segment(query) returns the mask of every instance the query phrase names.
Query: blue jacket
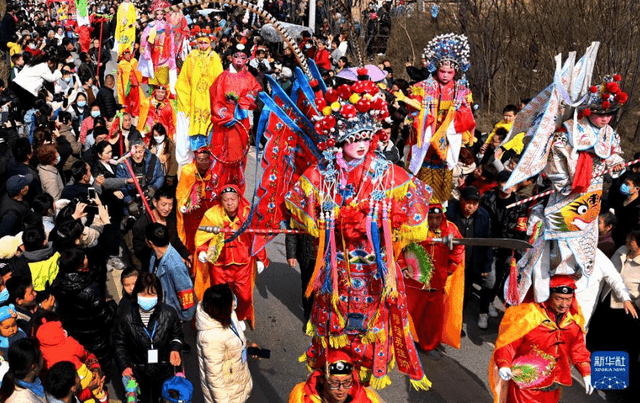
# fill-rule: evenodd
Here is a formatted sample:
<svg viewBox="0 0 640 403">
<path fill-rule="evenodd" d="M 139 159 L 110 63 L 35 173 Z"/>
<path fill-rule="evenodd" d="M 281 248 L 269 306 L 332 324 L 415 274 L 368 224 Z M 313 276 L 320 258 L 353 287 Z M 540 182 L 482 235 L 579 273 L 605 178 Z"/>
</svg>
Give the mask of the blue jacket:
<svg viewBox="0 0 640 403">
<path fill-rule="evenodd" d="M 147 177 L 145 186 L 140 185 L 145 189 L 151 187 L 157 190 L 161 188 L 164 182 L 164 175 L 161 164 L 158 158 L 153 155 L 150 151 L 146 150 L 145 151 L 143 162 L 144 162 L 144 173 Z M 128 184 L 120 189 L 124 195 L 124 201 L 126 205 L 133 201 L 137 192 L 136 188 L 134 184 Z M 123 178 L 127 179 L 131 177 L 124 163 L 120 163 L 117 168 L 116 173 L 116 178 Z M 152 160 L 155 161 L 155 165 L 152 170 L 148 169 Z M 148 177 L 147 173 L 152 173 Z"/>
<path fill-rule="evenodd" d="M 177 311 L 178 315 L 182 321 L 188 321 L 192 319 L 195 313 L 197 304 L 195 297 L 194 287 L 187 268 L 180 255 L 170 243 L 167 250 L 161 259 L 155 272 L 161 282 L 163 293 L 163 302 L 172 307 Z M 155 252 L 153 253 L 150 262 L 149 271 L 153 272 L 156 260 Z"/>
<path fill-rule="evenodd" d="M 478 246 L 466 247 L 466 254 L 471 248 L 473 267 L 467 269 L 479 274 L 484 273 L 490 273 L 493 260 L 493 251 L 491 247 Z M 475 214 L 474 223 L 474 238 L 492 238 L 491 225 L 491 220 L 488 212 L 483 207 L 479 206 Z M 459 203 L 460 202 L 450 203 L 447 208 L 446 215 L 447 219 L 455 224 L 461 229 L 461 220 L 462 214 Z"/>
</svg>

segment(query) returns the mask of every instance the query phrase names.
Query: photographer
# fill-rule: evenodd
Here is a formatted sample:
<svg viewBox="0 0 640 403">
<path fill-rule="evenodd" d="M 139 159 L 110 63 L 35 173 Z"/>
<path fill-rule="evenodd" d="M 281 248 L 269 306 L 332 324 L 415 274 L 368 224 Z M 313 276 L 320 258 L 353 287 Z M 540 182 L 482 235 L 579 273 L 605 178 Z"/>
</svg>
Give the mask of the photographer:
<svg viewBox="0 0 640 403">
<path fill-rule="evenodd" d="M 157 190 L 161 188 L 164 183 L 164 176 L 160 160 L 153 154 L 147 150 L 143 140 L 136 140 L 132 142 L 131 163 L 131 167 L 136 178 L 141 188 L 145 190 L 144 196 L 149 199 L 153 198 Z M 137 216 L 140 212 L 141 203 L 140 196 L 136 188 L 135 184 L 128 184 L 120 189 L 124 195 L 124 201 L 130 213 Z M 118 167 L 116 173 L 116 178 L 123 178 L 127 179 L 131 178 L 130 172 L 123 162 Z"/>
<path fill-rule="evenodd" d="M 97 194 L 102 194 L 102 185 L 104 182 L 104 177 L 99 177 L 99 179 L 94 179 L 91 173 L 89 164 L 84 161 L 76 161 L 71 168 L 71 172 L 73 183 L 67 184 L 62 193 L 61 198 L 72 200 L 76 198 L 84 199 L 89 193 L 89 188 L 94 188 Z"/>
<path fill-rule="evenodd" d="M 255 57 L 250 60 L 249 66 L 252 70 L 252 74 L 256 77 L 259 73 L 266 74 L 270 74 L 272 71 L 271 66 L 269 62 L 266 57 L 267 57 L 266 51 L 263 49 L 258 49 L 256 52 Z"/>
</svg>

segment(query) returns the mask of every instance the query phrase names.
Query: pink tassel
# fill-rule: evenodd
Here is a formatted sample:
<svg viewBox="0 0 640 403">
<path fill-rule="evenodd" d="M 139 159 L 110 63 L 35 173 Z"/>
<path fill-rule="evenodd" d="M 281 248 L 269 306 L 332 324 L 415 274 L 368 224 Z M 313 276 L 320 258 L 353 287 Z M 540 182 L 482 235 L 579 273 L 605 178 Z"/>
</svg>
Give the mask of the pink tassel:
<svg viewBox="0 0 640 403">
<path fill-rule="evenodd" d="M 366 229 L 367 239 L 371 248 L 371 250 L 374 250 L 372 238 L 371 228 L 373 211 L 374 211 L 374 202 L 371 198 L 369 204 L 370 210 L 366 219 Z"/>
<path fill-rule="evenodd" d="M 331 262 L 332 284 L 332 291 L 334 295 L 337 295 L 338 289 L 338 284 L 337 261 L 337 255 L 335 233 L 335 213 L 336 212 L 332 211 L 330 221 L 330 239 L 331 257 L 330 255 Z"/>
<path fill-rule="evenodd" d="M 393 297 L 397 297 L 396 268 L 393 252 L 391 232 L 391 225 L 389 217 L 389 212 L 391 209 L 391 200 L 387 202 L 383 202 L 383 218 L 382 222 L 385 241 L 386 258 L 387 262 L 388 276 L 386 280 L 388 294 Z"/>
<path fill-rule="evenodd" d="M 517 277 L 518 273 L 516 260 L 512 253 L 512 257 L 510 259 L 510 272 L 509 277 L 508 290 L 506 298 L 507 302 L 511 305 L 519 305 L 520 299 L 518 289 L 518 282 Z"/>
</svg>

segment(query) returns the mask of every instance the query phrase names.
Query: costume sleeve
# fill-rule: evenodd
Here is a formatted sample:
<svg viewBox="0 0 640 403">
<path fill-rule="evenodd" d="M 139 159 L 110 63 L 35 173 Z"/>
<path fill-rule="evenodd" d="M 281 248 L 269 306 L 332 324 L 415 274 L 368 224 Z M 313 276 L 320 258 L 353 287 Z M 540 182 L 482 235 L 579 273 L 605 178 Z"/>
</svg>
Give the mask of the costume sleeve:
<svg viewBox="0 0 640 403">
<path fill-rule="evenodd" d="M 497 349 L 494 353 L 494 359 L 496 364 L 498 368 L 507 367 L 511 367 L 513 361 L 515 357 L 517 351 L 523 340 L 521 337 L 513 342 L 502 347 Z"/>
<path fill-rule="evenodd" d="M 580 328 L 571 346 L 570 355 L 571 360 L 574 365 L 583 377 L 591 374 L 590 359 L 590 352 L 586 349 L 585 335 Z M 575 323 L 575 327 L 579 328 L 579 326 Z"/>
<path fill-rule="evenodd" d="M 610 157 L 605 160 L 606 168 L 609 169 L 618 164 L 625 162 L 621 155 L 622 151 L 620 145 L 620 139 L 618 133 L 614 133 L 612 144 L 612 152 Z M 610 174 L 613 178 L 617 178 L 623 172 L 611 172 Z"/>
<path fill-rule="evenodd" d="M 176 85 L 177 101 L 177 105 L 178 111 L 183 112 L 188 115 L 190 110 L 191 86 L 190 82 L 193 68 L 194 68 L 191 55 L 188 56 L 184 62 L 183 66 L 178 77 Z"/>
<path fill-rule="evenodd" d="M 449 254 L 449 272 L 453 272 L 460 263 L 463 263 L 464 259 L 465 247 L 462 245 L 455 245 Z M 456 225 L 451 222 L 447 222 L 448 226 L 449 234 L 452 234 L 454 238 L 463 238 L 459 231 Z"/>
<path fill-rule="evenodd" d="M 547 165 L 544 169 L 544 173 L 549 177 L 552 182 L 553 189 L 557 192 L 562 192 L 562 190 L 566 188 L 565 193 L 570 192 L 571 184 L 573 181 L 573 174 L 568 163 L 568 153 L 567 146 L 568 140 L 566 134 L 559 134 L 557 132 L 552 141 L 553 142 L 548 160 Z"/>
</svg>

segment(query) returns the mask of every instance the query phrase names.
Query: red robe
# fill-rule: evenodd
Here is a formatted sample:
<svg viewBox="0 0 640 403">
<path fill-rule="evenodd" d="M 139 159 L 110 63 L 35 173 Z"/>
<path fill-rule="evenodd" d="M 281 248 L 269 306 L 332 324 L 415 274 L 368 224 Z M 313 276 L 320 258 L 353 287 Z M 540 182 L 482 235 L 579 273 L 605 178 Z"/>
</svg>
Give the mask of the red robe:
<svg viewBox="0 0 640 403">
<path fill-rule="evenodd" d="M 318 390 L 319 384 L 324 377 L 324 373 L 320 370 L 316 370 L 311 375 L 307 381 L 296 385 L 290 394 L 288 403 L 314 403 L 323 401 Z M 376 392 L 362 385 L 358 380 L 354 371 L 353 384 L 349 392 L 349 396 L 352 400 L 347 400 L 352 403 L 381 403 L 383 402 Z"/>
<path fill-rule="evenodd" d="M 224 125 L 233 121 L 237 106 L 246 111 L 256 109 L 255 100 L 262 87 L 247 69 L 237 73 L 227 70 L 220 74 L 213 83 L 210 88 L 211 115 L 212 129 L 210 145 L 215 162 L 212 168 L 219 178 L 222 185 L 233 184 L 238 186 L 242 195 L 245 189 L 244 173 L 246 165 L 251 123 L 248 117 L 240 120 L 228 127 Z"/>
<path fill-rule="evenodd" d="M 253 291 L 255 282 L 255 272 L 256 258 L 268 266 L 269 262 L 266 253 L 266 249 L 262 248 L 255 257 L 251 255 L 251 247 L 254 241 L 255 235 L 245 232 L 233 241 L 225 244 L 215 264 L 208 263 L 204 264 L 195 258 L 195 278 L 194 285 L 197 297 L 201 301 L 205 290 L 213 285 L 228 283 L 237 298 L 237 306 L 236 313 L 239 320 L 248 320 L 254 325 Z M 245 222 L 248 217 L 251 207 L 248 201 L 241 196 L 236 218 L 231 220 L 220 204 L 214 206 L 206 212 L 201 222 L 200 226 L 215 226 L 237 230 Z M 196 249 L 196 257 L 202 252 L 207 252 L 211 243 L 216 241 L 213 234 L 197 230 L 195 239 Z M 233 233 L 224 234 L 225 239 L 231 238 Z"/>
<path fill-rule="evenodd" d="M 159 101 L 153 96 L 149 101 L 145 101 L 141 107 L 140 120 L 138 124 L 138 130 L 142 133 L 146 133 L 150 134 L 144 138 L 147 143 L 151 137 L 151 130 L 154 124 L 159 123 L 163 124 L 167 132 L 168 137 L 173 140 L 175 136 L 175 116 L 173 108 L 169 99 L 165 98 L 163 101 Z"/>
<path fill-rule="evenodd" d="M 422 245 L 431 258 L 434 268 L 429 289 L 425 289 L 423 284 L 411 278 L 405 278 L 408 307 L 418 338 L 417 344 L 422 350 L 429 351 L 435 349 L 442 341 L 443 329 L 445 322 L 445 287 L 448 277 L 456 271 L 464 261 L 464 246 L 456 245 L 452 251 L 445 244 L 422 243 Z M 443 218 L 442 223 L 437 231 L 429 231 L 429 237 L 443 237 L 451 234 L 456 238 L 462 238 L 457 226 Z"/>
<path fill-rule="evenodd" d="M 572 385 L 571 364 L 575 365 L 582 376 L 590 375 L 590 352 L 586 349 L 584 329 L 580 326 L 583 321 L 582 315 L 576 311 L 566 313 L 556 322 L 554 313 L 547 308 L 546 302 L 541 304 L 535 303 L 524 303 L 518 306 L 508 308 L 500 327 L 500 331 L 490 368 L 490 381 L 496 394 L 496 402 L 501 401 L 500 397 L 505 394 L 505 390 L 499 391 L 506 385 L 495 385 L 497 369 L 504 367 L 511 367 L 516 358 L 533 354 L 535 348 L 555 358 L 556 363 L 548 379 L 531 389 L 521 389 L 511 380 L 506 391 L 506 402 L 513 403 L 522 403 L 529 402 L 550 403 L 558 401 L 560 394 L 558 386 L 568 386 Z M 548 391 L 542 390 L 553 386 L 558 389 Z M 530 327 L 534 328 L 520 336 L 518 335 Z"/>
</svg>

